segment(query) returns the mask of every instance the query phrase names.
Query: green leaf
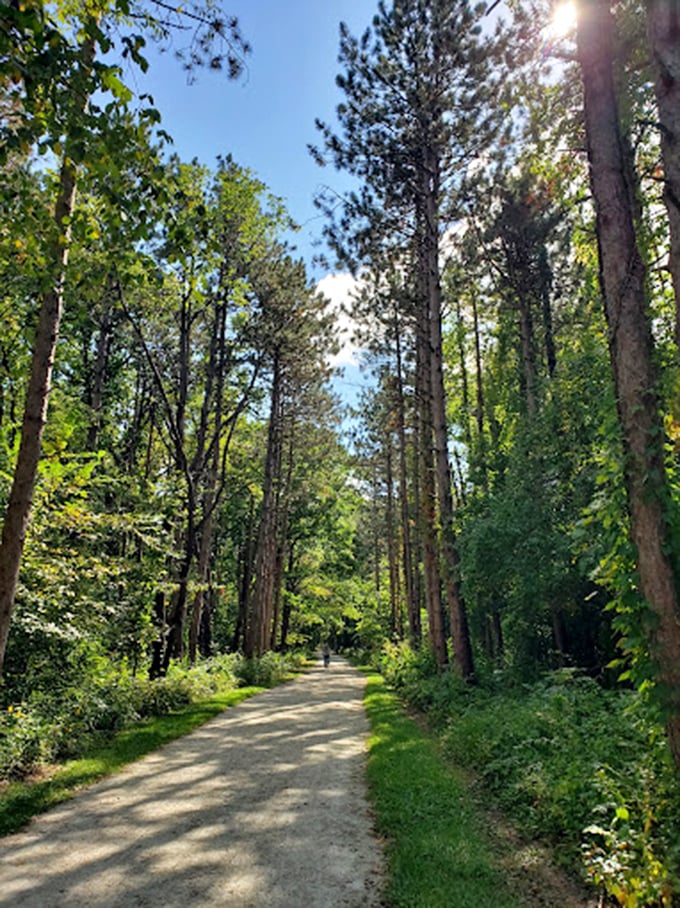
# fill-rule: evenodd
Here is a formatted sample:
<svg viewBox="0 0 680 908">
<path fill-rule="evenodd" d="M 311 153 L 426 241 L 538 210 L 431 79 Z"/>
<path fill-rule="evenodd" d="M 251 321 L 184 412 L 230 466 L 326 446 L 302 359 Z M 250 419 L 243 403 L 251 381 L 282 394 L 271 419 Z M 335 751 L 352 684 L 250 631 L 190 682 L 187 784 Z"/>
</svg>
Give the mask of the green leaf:
<svg viewBox="0 0 680 908">
<path fill-rule="evenodd" d="M 132 99 L 133 95 L 129 88 L 121 81 L 114 69 L 107 69 L 102 72 L 101 77 L 104 87 L 108 90 L 118 99 L 124 103 L 129 103 Z"/>
</svg>

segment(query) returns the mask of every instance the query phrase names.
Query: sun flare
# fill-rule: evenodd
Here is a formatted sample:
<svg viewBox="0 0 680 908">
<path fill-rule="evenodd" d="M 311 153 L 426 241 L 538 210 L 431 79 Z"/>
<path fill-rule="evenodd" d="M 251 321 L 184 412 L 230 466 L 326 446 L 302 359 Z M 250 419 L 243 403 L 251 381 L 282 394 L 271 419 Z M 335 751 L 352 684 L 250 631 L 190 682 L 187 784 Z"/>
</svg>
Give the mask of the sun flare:
<svg viewBox="0 0 680 908">
<path fill-rule="evenodd" d="M 555 5 L 550 26 L 551 35 L 555 38 L 559 38 L 564 37 L 575 29 L 577 17 L 576 4 L 571 0 L 566 0 Z"/>
</svg>

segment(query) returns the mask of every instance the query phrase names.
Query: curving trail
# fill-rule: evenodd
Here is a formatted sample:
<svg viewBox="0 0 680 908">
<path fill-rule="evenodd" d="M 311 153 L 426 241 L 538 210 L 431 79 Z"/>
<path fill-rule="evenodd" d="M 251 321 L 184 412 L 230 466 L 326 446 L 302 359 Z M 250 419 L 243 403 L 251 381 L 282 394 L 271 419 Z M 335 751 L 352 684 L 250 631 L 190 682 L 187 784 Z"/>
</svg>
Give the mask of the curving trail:
<svg viewBox="0 0 680 908">
<path fill-rule="evenodd" d="M 24 832 L 0 839 L 0 905 L 45 908 L 131 908 L 135 906 L 230 906 L 246 908 L 365 908 L 380 905 L 382 852 L 372 830 L 364 783 L 365 743 L 368 727 L 362 704 L 364 678 L 348 664 L 335 658 L 328 672 L 319 667 L 303 677 L 239 704 L 184 738 L 179 739 L 109 779 L 91 786 L 71 801 L 36 819 Z"/>
</svg>

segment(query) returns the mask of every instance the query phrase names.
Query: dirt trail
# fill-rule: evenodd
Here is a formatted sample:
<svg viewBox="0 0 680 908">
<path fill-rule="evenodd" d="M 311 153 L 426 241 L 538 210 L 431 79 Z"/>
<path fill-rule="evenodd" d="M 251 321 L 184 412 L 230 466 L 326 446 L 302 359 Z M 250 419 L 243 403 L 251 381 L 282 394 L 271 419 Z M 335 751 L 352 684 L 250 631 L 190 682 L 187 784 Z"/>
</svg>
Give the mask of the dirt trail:
<svg viewBox="0 0 680 908">
<path fill-rule="evenodd" d="M 365 741 L 368 728 L 362 704 L 364 677 L 337 658 L 326 673 L 320 666 L 298 680 L 262 694 L 231 709 L 187 737 L 181 738 L 34 821 L 26 831 L 0 840 L 0 904 L 28 908 L 132 908 L 136 906 L 237 906 L 241 908 L 370 908 L 380 903 L 382 853 L 372 831 L 364 784 Z"/>
</svg>

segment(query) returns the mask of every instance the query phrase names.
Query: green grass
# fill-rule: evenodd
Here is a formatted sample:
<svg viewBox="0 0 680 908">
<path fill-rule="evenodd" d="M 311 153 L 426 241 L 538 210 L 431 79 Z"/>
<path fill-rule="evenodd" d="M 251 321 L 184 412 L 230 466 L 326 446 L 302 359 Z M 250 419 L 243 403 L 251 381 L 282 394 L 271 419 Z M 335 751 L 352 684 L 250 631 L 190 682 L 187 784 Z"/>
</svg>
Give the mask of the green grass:
<svg viewBox="0 0 680 908">
<path fill-rule="evenodd" d="M 376 812 L 377 831 L 385 837 L 388 864 L 387 903 L 391 908 L 520 908 L 524 904 L 506 892 L 502 873 L 494 865 L 490 845 L 480 829 L 482 824 L 464 784 L 443 762 L 433 741 L 410 719 L 405 716 L 398 698 L 390 692 L 381 676 L 372 674 L 368 678 L 365 701 L 372 730 L 369 746 L 368 781 Z"/>
<path fill-rule="evenodd" d="M 48 779 L 11 783 L 0 795 L 0 835 L 5 835 L 20 829 L 34 816 L 71 797 L 77 789 L 113 773 L 128 764 L 157 749 L 164 744 L 188 733 L 225 710 L 264 689 L 259 687 L 245 687 L 216 694 L 207 699 L 190 704 L 174 712 L 146 720 L 128 728 L 87 751 L 82 757 L 66 763 Z"/>
</svg>

